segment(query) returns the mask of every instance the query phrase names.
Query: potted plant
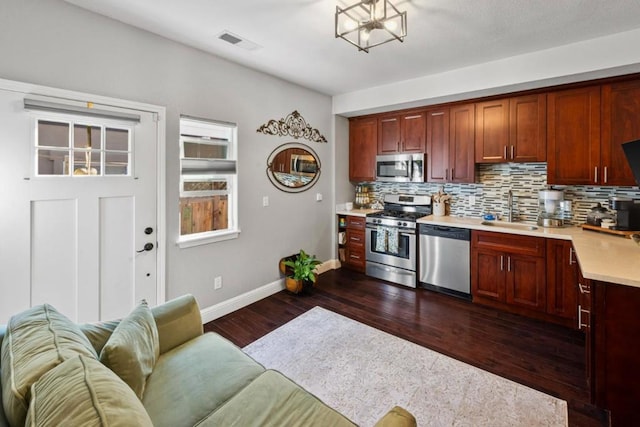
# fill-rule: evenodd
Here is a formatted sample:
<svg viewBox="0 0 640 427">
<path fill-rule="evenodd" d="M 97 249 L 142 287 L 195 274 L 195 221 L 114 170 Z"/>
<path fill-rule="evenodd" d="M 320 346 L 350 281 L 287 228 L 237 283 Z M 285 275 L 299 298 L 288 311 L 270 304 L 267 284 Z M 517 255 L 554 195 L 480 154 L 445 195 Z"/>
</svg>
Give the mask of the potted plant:
<svg viewBox="0 0 640 427">
<path fill-rule="evenodd" d="M 315 267 L 322 263 L 313 255 L 309 255 L 301 249 L 297 255 L 283 259 L 282 264 L 287 267 L 288 273 L 285 282 L 287 290 L 297 294 L 298 293 L 305 289 L 311 288 L 316 281 Z"/>
</svg>

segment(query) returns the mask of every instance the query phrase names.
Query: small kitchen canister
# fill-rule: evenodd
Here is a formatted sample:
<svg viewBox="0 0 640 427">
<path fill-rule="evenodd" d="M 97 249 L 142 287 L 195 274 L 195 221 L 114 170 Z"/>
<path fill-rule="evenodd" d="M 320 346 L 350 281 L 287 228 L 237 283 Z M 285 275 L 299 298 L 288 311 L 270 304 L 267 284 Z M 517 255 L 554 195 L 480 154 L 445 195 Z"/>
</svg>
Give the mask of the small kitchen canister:
<svg viewBox="0 0 640 427">
<path fill-rule="evenodd" d="M 445 202 L 434 202 L 433 205 L 433 215 L 436 216 L 445 216 L 446 214 L 446 209 Z"/>
</svg>

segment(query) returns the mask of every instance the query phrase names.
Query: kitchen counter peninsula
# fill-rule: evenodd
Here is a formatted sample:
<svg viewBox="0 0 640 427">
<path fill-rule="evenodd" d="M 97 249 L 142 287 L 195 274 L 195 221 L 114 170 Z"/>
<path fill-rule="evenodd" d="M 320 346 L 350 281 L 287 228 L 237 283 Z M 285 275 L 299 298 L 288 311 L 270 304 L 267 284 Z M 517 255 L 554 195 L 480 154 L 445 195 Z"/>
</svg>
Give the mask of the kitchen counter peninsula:
<svg viewBox="0 0 640 427">
<path fill-rule="evenodd" d="M 418 219 L 418 223 L 456 227 L 493 232 L 567 240 L 572 241 L 583 276 L 588 279 L 640 288 L 640 247 L 632 239 L 591 231 L 586 231 L 579 227 L 573 226 L 558 228 L 549 228 L 539 227 L 534 230 L 519 228 L 513 228 L 507 223 L 500 221 L 491 221 L 492 225 L 483 225 L 484 220 L 479 218 L 447 216 L 435 216 L 431 215 Z M 529 223 L 517 222 L 517 224 L 525 225 Z"/>
</svg>

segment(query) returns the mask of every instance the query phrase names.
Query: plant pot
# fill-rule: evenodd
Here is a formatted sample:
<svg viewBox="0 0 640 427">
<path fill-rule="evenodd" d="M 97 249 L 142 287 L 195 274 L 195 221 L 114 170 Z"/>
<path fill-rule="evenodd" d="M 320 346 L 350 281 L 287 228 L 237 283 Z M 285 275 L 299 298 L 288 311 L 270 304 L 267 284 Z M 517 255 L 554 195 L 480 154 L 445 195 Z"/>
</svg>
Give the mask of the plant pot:
<svg viewBox="0 0 640 427">
<path fill-rule="evenodd" d="M 292 261 L 297 257 L 297 253 L 280 259 L 279 264 L 279 269 L 282 274 L 286 276 L 293 274 L 293 268 L 289 267 L 284 264 L 285 261 Z"/>
<path fill-rule="evenodd" d="M 309 291 L 313 288 L 314 284 L 312 281 L 304 280 L 297 280 L 291 277 L 285 277 L 285 285 L 287 290 L 295 294 L 297 294 L 305 291 Z"/>
<path fill-rule="evenodd" d="M 304 286 L 303 287 L 303 283 L 301 280 L 297 280 L 291 277 L 286 277 L 285 280 L 286 289 L 291 292 L 295 294 L 297 294 L 303 290 Z"/>
</svg>

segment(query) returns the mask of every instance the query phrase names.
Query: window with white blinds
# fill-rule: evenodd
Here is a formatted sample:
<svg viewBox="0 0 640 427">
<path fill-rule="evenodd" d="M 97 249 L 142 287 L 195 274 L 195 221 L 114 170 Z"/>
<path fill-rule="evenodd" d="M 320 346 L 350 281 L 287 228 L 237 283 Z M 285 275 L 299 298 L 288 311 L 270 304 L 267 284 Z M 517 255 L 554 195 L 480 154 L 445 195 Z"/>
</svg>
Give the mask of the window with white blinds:
<svg viewBox="0 0 640 427">
<path fill-rule="evenodd" d="M 179 205 L 180 219 L 180 246 L 188 246 L 236 238 L 240 232 L 237 222 L 237 124 L 211 121 L 182 116 L 180 120 L 180 201 Z"/>
</svg>

